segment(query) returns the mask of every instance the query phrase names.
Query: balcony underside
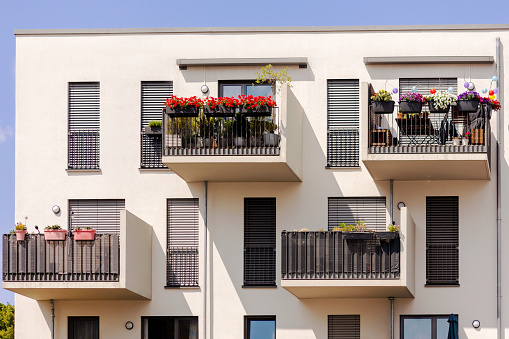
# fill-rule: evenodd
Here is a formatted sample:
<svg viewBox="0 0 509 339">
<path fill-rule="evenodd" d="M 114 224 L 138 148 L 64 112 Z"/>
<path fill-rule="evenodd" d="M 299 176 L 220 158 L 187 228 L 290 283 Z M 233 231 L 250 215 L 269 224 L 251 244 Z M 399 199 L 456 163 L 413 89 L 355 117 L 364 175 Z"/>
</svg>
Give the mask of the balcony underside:
<svg viewBox="0 0 509 339">
<path fill-rule="evenodd" d="M 36 300 L 47 300 L 51 299 L 58 300 L 145 300 L 149 299 L 126 288 L 122 288 L 120 282 L 3 282 L 2 287 L 8 290 Z"/>
<path fill-rule="evenodd" d="M 427 180 L 490 180 L 490 170 L 488 157 L 487 153 L 431 154 L 424 153 L 420 154 L 368 154 L 363 161 L 374 180 L 379 180 L 383 181 L 392 179 L 404 181 Z"/>
<path fill-rule="evenodd" d="M 281 280 L 281 286 L 300 299 L 340 298 L 384 298 L 389 297 L 410 298 L 414 297 L 410 291 L 406 286 L 401 286 L 399 280 Z"/>
<path fill-rule="evenodd" d="M 243 157 L 229 156 L 195 156 L 191 157 L 173 156 L 164 156 L 162 160 L 165 165 L 181 177 L 187 182 L 200 182 L 204 181 L 217 182 L 299 182 L 301 180 L 290 167 L 286 162 L 281 162 L 280 156 L 247 156 Z"/>
</svg>

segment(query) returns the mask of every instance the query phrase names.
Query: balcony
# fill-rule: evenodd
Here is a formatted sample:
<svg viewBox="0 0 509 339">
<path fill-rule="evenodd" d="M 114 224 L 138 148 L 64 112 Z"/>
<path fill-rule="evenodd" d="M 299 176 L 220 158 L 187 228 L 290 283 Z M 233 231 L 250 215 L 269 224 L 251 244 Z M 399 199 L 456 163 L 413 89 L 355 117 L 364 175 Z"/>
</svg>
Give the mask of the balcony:
<svg viewBox="0 0 509 339">
<path fill-rule="evenodd" d="M 43 234 L 27 234 L 25 241 L 16 241 L 16 234 L 3 234 L 3 288 L 36 300 L 77 300 L 84 299 L 88 300 L 151 299 L 151 251 L 152 227 L 127 211 L 121 211 L 120 234 L 96 234 L 95 241 L 75 241 L 73 236 L 67 236 L 65 241 L 46 241 Z"/>
<path fill-rule="evenodd" d="M 349 239 L 352 235 L 345 232 L 282 232 L 282 248 L 281 263 L 282 275 L 281 286 L 300 299 L 317 298 L 364 298 L 387 297 L 414 297 L 414 253 L 415 225 L 405 206 L 401 213 L 401 221 L 399 237 L 392 239 L 386 239 L 387 234 L 375 233 L 364 234 L 373 239 Z"/>
<path fill-rule="evenodd" d="M 447 113 L 430 113 L 426 104 L 420 114 L 398 114 L 399 110 L 397 104 L 392 114 L 375 114 L 369 102 L 369 94 L 373 93 L 371 86 L 363 83 L 363 91 L 367 98 L 363 107 L 364 116 L 368 117 L 367 123 L 363 124 L 362 159 L 371 176 L 376 180 L 490 180 L 491 152 L 491 130 L 490 125 L 491 109 L 483 105 L 477 113 L 464 114 L 458 112 L 454 105 Z M 472 133 L 466 145 L 454 145 L 453 136 L 461 136 L 468 132 Z"/>
<path fill-rule="evenodd" d="M 228 112 L 211 114 L 206 112 L 195 117 L 177 116 L 163 113 L 163 153 L 162 162 L 187 182 L 209 181 L 214 182 L 297 182 L 302 180 L 302 129 L 303 109 L 291 91 L 283 86 L 281 93 L 281 108 L 273 108 L 271 112 L 251 115 Z"/>
</svg>

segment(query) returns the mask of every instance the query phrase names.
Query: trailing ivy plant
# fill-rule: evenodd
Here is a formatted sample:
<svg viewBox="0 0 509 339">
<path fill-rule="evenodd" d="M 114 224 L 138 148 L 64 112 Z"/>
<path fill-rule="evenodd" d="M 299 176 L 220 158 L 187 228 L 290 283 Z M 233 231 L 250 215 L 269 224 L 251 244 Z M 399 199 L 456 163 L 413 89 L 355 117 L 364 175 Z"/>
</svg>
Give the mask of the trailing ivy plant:
<svg viewBox="0 0 509 339">
<path fill-rule="evenodd" d="M 282 86 L 286 85 L 291 88 L 293 87 L 291 84 L 292 78 L 287 74 L 291 67 L 285 67 L 279 72 L 275 72 L 272 65 L 270 64 L 261 67 L 261 71 L 255 73 L 257 77 L 255 82 L 258 84 L 266 83 L 270 84 L 273 90 L 276 84 L 276 90 L 279 95 Z M 277 85 L 279 82 L 279 88 Z"/>
</svg>

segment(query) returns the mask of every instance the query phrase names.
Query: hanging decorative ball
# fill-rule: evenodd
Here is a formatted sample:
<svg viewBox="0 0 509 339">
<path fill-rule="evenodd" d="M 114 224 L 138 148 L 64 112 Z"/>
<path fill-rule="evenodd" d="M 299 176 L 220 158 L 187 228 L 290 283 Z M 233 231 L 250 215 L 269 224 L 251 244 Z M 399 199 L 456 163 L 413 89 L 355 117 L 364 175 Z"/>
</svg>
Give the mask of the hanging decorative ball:
<svg viewBox="0 0 509 339">
<path fill-rule="evenodd" d="M 495 94 L 493 90 L 490 90 L 489 93 L 490 96 L 493 96 Z"/>
<path fill-rule="evenodd" d="M 471 82 L 469 82 L 469 86 L 467 87 L 470 91 L 474 89 L 475 87 L 475 85 Z"/>
<path fill-rule="evenodd" d="M 492 79 L 493 82 L 498 82 L 498 80 L 497 76 L 493 76 Z"/>
<path fill-rule="evenodd" d="M 469 86 L 469 82 L 465 82 L 464 85 L 465 88 L 468 88 Z"/>
<path fill-rule="evenodd" d="M 497 94 L 498 93 L 498 89 L 496 88 L 493 90 L 494 94 Z"/>
<path fill-rule="evenodd" d="M 492 100 L 495 100 L 495 95 L 490 95 L 490 99 Z"/>
<path fill-rule="evenodd" d="M 393 88 L 392 91 L 395 95 L 396 94 L 398 93 L 398 88 Z"/>
<path fill-rule="evenodd" d="M 436 90 L 437 89 L 434 88 L 430 89 L 430 93 L 433 94 L 437 93 L 436 92 Z"/>
<path fill-rule="evenodd" d="M 412 92 L 417 92 L 417 86 L 413 86 L 412 88 Z"/>
<path fill-rule="evenodd" d="M 449 93 L 453 94 L 454 92 L 454 88 L 453 87 L 449 87 L 448 90 Z"/>
<path fill-rule="evenodd" d="M 482 91 L 482 93 L 486 94 L 488 91 L 488 89 L 487 88 L 483 88 Z"/>
</svg>

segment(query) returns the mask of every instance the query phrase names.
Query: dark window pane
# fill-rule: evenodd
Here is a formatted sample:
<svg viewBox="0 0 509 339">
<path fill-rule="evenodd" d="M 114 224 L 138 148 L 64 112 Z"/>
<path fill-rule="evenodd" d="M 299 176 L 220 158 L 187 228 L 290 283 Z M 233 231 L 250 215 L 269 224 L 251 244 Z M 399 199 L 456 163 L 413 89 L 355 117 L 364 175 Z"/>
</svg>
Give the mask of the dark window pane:
<svg viewBox="0 0 509 339">
<path fill-rule="evenodd" d="M 192 319 L 189 318 L 185 319 L 180 319 L 179 322 L 179 335 L 178 339 L 196 339 L 198 338 L 197 333 L 197 319 Z"/>
<path fill-rule="evenodd" d="M 432 339 L 432 323 L 431 319 L 420 319 L 404 319 L 404 339 Z"/>
<path fill-rule="evenodd" d="M 69 339 L 99 339 L 99 317 L 68 317 L 68 327 L 69 331 L 68 335 Z"/>
<path fill-rule="evenodd" d="M 275 320 L 250 320 L 250 328 L 249 339 L 274 339 L 276 330 L 275 329 Z"/>
</svg>

